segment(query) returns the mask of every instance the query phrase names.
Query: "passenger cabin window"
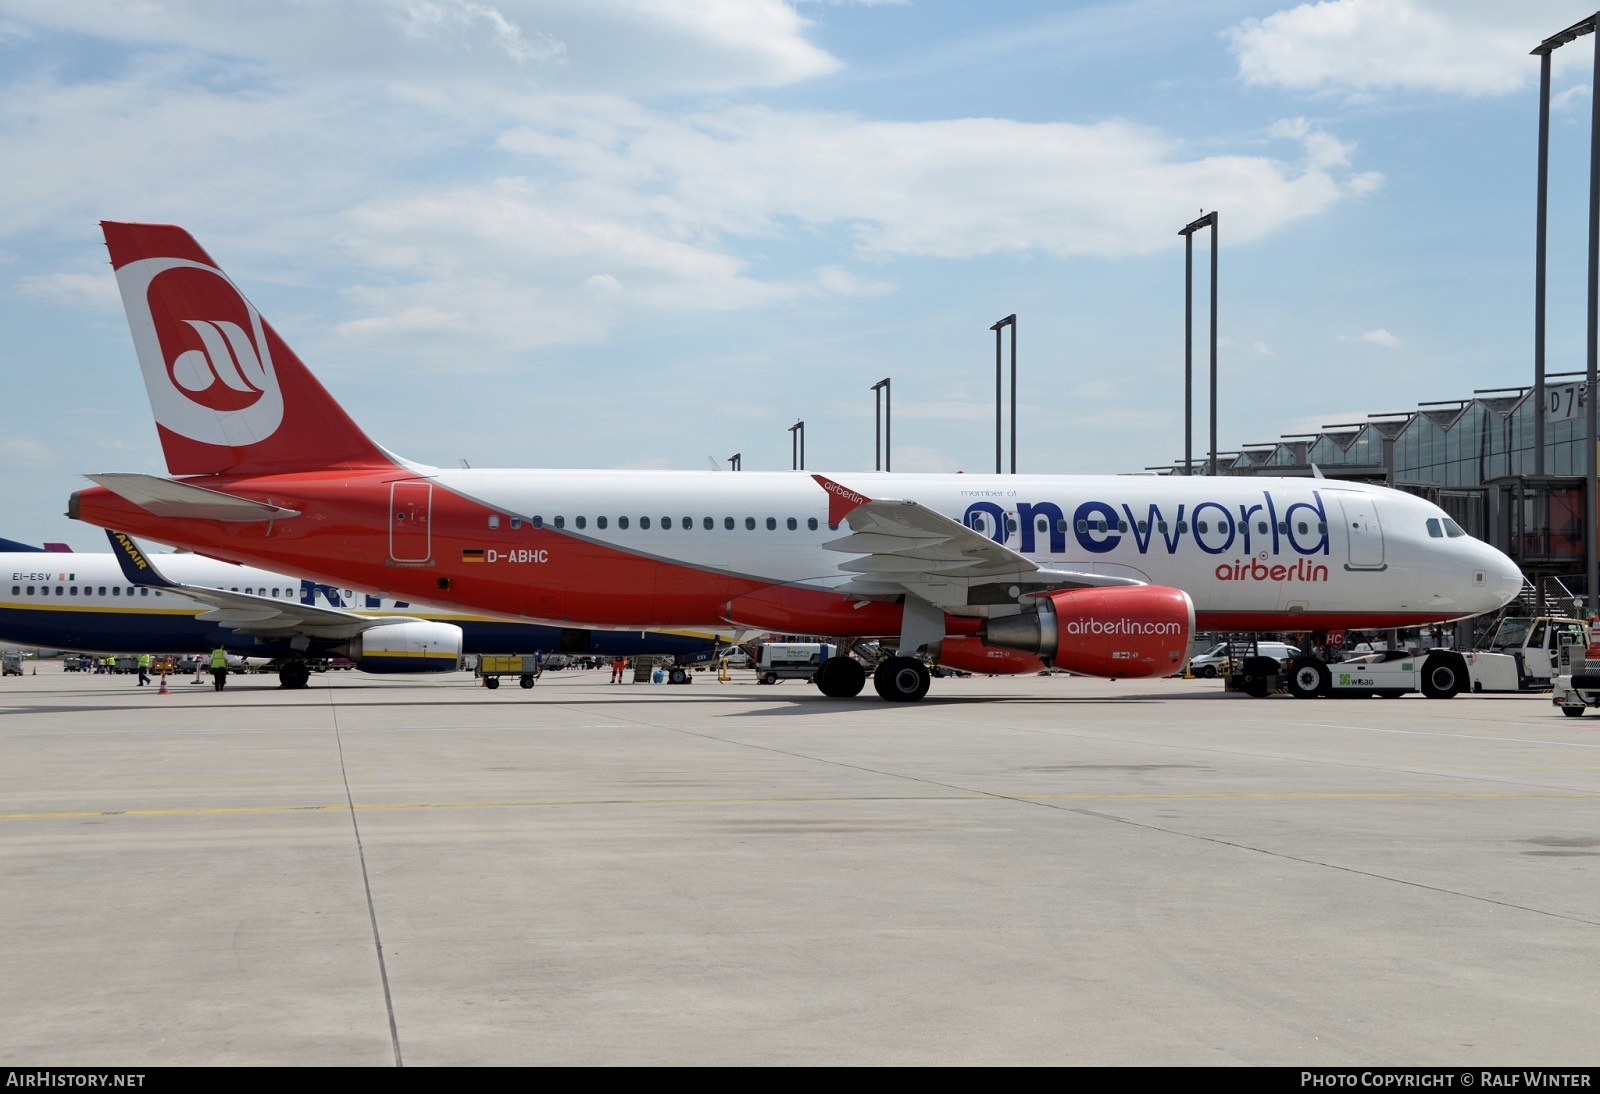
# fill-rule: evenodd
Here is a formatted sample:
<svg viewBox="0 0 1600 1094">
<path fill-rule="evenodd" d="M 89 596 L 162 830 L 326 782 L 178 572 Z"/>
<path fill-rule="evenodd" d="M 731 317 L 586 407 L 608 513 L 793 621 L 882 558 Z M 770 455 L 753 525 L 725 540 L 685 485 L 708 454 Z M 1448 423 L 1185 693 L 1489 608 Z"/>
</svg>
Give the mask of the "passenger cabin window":
<svg viewBox="0 0 1600 1094">
<path fill-rule="evenodd" d="M 575 517 L 575 524 L 576 528 L 581 530 L 586 528 L 586 516 L 580 515 Z"/>
<path fill-rule="evenodd" d="M 499 515 L 491 515 L 487 518 L 489 530 L 497 530 L 500 526 L 500 519 Z"/>
<path fill-rule="evenodd" d="M 509 522 L 511 530 L 519 530 L 522 522 L 520 517 L 512 516 Z"/>
<path fill-rule="evenodd" d="M 607 528 L 607 517 L 602 515 L 596 518 L 596 524 L 598 529 L 603 530 Z"/>
<path fill-rule="evenodd" d="M 681 517 L 681 525 L 684 530 L 692 530 L 693 526 L 693 518 L 687 516 Z"/>
<path fill-rule="evenodd" d="M 542 515 L 535 515 L 531 521 L 532 527 L 536 529 L 541 529 L 543 526 L 543 519 Z"/>
<path fill-rule="evenodd" d="M 670 530 L 672 527 L 672 518 L 669 516 L 663 516 L 660 522 L 663 530 Z"/>
<path fill-rule="evenodd" d="M 622 530 L 627 530 L 629 527 L 629 518 L 626 516 L 618 516 L 618 527 Z"/>
<path fill-rule="evenodd" d="M 788 530 L 792 531 L 797 530 L 797 518 L 789 517 L 786 522 Z"/>
<path fill-rule="evenodd" d="M 713 530 L 715 525 L 714 518 L 707 516 L 702 519 L 702 526 L 704 530 Z"/>
<path fill-rule="evenodd" d="M 808 529 L 815 532 L 818 528 L 818 523 L 817 518 L 813 517 L 808 519 Z"/>
<path fill-rule="evenodd" d="M 751 517 L 745 517 L 745 524 L 746 530 L 754 530 L 756 526 L 755 518 Z"/>
<path fill-rule="evenodd" d="M 559 530 L 564 529 L 564 517 L 560 515 L 554 516 L 554 527 Z"/>
<path fill-rule="evenodd" d="M 767 530 L 771 531 L 776 530 L 777 524 L 776 519 L 772 517 L 768 517 L 765 522 Z"/>
<path fill-rule="evenodd" d="M 727 530 L 733 530 L 735 527 L 735 520 L 730 516 L 724 518 L 724 528 Z"/>
<path fill-rule="evenodd" d="M 642 516 L 640 519 L 640 527 L 644 530 L 649 530 L 651 527 L 651 518 L 647 516 Z"/>
</svg>

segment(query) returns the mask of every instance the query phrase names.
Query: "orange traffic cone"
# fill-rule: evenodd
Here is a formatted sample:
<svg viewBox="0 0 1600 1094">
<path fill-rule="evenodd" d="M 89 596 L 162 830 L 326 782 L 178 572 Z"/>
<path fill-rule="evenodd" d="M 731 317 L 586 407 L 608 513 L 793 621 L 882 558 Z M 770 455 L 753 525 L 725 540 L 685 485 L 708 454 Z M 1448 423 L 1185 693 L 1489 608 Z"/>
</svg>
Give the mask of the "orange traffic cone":
<svg viewBox="0 0 1600 1094">
<path fill-rule="evenodd" d="M 167 682 L 167 678 L 165 674 L 163 674 L 160 681 L 160 685 L 158 690 L 158 694 L 165 695 L 170 694 Z"/>
</svg>

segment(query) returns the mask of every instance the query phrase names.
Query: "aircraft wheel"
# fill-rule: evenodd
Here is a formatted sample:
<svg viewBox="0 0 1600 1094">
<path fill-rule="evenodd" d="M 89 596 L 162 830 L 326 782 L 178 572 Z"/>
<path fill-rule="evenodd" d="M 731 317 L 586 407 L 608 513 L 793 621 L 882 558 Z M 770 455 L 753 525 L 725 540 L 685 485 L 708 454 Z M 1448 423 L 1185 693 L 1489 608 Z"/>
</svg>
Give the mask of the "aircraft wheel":
<svg viewBox="0 0 1600 1094">
<path fill-rule="evenodd" d="M 500 685 L 499 677 L 490 677 L 484 678 L 484 686 L 491 690 L 497 689 Z"/>
<path fill-rule="evenodd" d="M 1291 667 L 1288 684 L 1289 691 L 1295 698 L 1308 699 L 1327 695 L 1331 687 L 1331 672 L 1325 664 L 1315 658 L 1303 658 Z"/>
<path fill-rule="evenodd" d="M 302 661 L 291 661 L 283 664 L 279 669 L 280 686 L 287 689 L 300 689 L 308 686 L 310 674 L 310 668 Z"/>
<path fill-rule="evenodd" d="M 1455 655 L 1437 653 L 1429 656 L 1423 667 L 1421 689 L 1424 695 L 1431 699 L 1451 699 L 1468 685 L 1464 663 Z"/>
<path fill-rule="evenodd" d="M 837 698 L 849 698 L 857 695 L 864 689 L 866 677 L 865 670 L 854 658 L 846 656 L 831 657 L 821 665 L 813 681 L 825 696 Z"/>
<path fill-rule="evenodd" d="M 534 687 L 536 680 L 533 675 L 522 675 L 519 680 L 519 686 L 524 689 L 530 689 Z"/>
<path fill-rule="evenodd" d="M 668 679 L 670 684 L 685 684 L 689 682 L 689 677 L 687 672 L 681 667 L 673 667 L 669 672 Z"/>
<path fill-rule="evenodd" d="M 1564 715 L 1574 718 L 1583 716 L 1586 708 L 1581 706 L 1576 707 L 1568 706 L 1564 706 L 1561 708 Z"/>
<path fill-rule="evenodd" d="M 879 695 L 886 700 L 893 702 L 913 702 L 921 700 L 927 693 L 931 680 L 928 669 L 920 660 L 910 657 L 896 656 L 881 664 L 874 673 L 874 686 Z"/>
</svg>

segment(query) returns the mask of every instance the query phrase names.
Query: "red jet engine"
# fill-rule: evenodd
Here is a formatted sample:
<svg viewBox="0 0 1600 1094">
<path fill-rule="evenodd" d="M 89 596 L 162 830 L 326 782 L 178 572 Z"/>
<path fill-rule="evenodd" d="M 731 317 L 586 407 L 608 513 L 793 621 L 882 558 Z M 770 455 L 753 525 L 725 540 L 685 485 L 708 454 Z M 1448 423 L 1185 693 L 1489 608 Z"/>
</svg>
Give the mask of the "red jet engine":
<svg viewBox="0 0 1600 1094">
<path fill-rule="evenodd" d="M 1036 610 L 987 620 L 978 634 L 984 644 L 1039 656 L 1047 663 L 1071 672 L 1109 678 L 1163 677 L 1180 671 L 1190 655 L 1194 626 L 1194 606 L 1187 593 L 1177 588 L 1147 585 L 1072 589 L 1041 595 Z"/>
</svg>

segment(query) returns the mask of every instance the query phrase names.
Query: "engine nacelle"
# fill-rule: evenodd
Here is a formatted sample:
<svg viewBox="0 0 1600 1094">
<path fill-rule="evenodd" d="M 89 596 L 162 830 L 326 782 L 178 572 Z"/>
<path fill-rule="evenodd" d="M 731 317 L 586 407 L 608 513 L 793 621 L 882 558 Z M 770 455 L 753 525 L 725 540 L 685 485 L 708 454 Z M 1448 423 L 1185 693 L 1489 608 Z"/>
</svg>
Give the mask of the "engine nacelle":
<svg viewBox="0 0 1600 1094">
<path fill-rule="evenodd" d="M 432 673 L 455 671 L 459 666 L 463 642 L 462 628 L 452 624 L 422 621 L 385 624 L 364 631 L 349 642 L 346 655 L 363 671 L 371 673 Z"/>
<path fill-rule="evenodd" d="M 1039 597 L 1037 611 L 990 619 L 980 630 L 980 638 L 988 645 L 1036 655 L 1059 668 L 1087 675 L 1116 678 L 1140 678 L 1170 675 L 1181 670 L 1190 655 L 1194 628 L 1194 606 L 1185 591 L 1170 587 L 1149 585 L 1086 588 L 1059 591 Z"/>
<path fill-rule="evenodd" d="M 934 652 L 934 660 L 939 665 L 958 670 L 978 674 L 1004 675 L 1036 673 L 1046 668 L 1044 662 L 1037 656 L 995 646 L 986 646 L 975 638 L 946 637 Z"/>
</svg>

